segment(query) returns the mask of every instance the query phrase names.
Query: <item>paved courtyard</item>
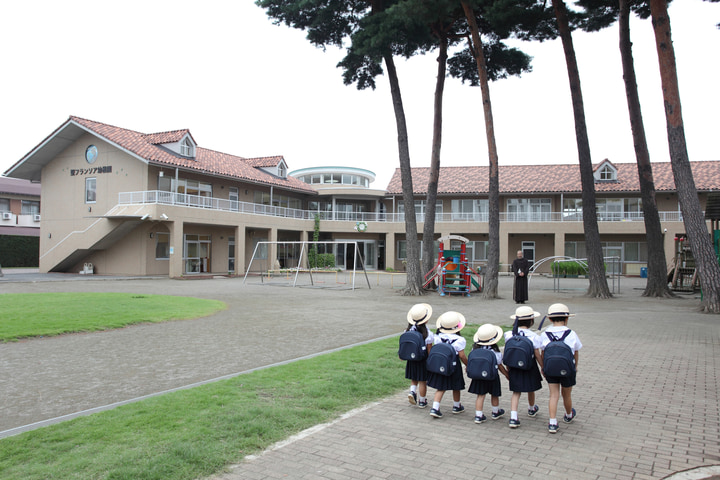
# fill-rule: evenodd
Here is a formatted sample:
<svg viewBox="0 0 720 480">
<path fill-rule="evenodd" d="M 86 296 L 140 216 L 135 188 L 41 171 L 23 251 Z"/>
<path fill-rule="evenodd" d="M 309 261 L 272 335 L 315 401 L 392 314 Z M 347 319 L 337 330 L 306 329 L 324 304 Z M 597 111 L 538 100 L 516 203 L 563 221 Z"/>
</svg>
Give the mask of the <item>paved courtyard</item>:
<svg viewBox="0 0 720 480">
<path fill-rule="evenodd" d="M 506 419 L 473 424 L 474 396 L 463 392 L 464 414 L 450 415 L 451 395 L 443 398 L 444 419 L 432 419 L 427 411 L 409 405 L 404 391 L 351 413 L 328 425 L 318 427 L 232 467 L 214 480 L 285 478 L 317 479 L 486 478 L 655 479 L 698 467 L 720 465 L 720 427 L 718 369 L 720 361 L 720 317 L 696 313 L 699 297 L 687 294 L 675 299 L 647 299 L 640 296 L 645 279 L 623 279 L 614 299 L 605 301 L 583 298 L 585 280 L 562 280 L 560 292 L 554 291 L 552 278 L 532 277 L 530 284 L 530 305 L 542 312 L 559 300 L 578 314 L 570 321 L 583 343 L 578 384 L 573 393 L 578 419 L 554 435 L 547 434 L 547 385 L 538 394 L 539 416 L 529 419 L 521 408 L 521 428 L 510 430 Z M 401 332 L 408 307 L 421 299 L 397 295 L 403 277 L 370 274 L 371 290 L 360 276 L 356 278 L 357 290 L 294 288 L 233 279 L 180 280 L 7 274 L 0 279 L 0 293 L 67 291 L 107 291 L 169 294 L 218 299 L 228 303 L 229 309 L 203 319 L 136 326 L 113 331 L 55 337 L 0 344 L 0 437 L 110 405 Z M 444 297 L 432 293 L 421 298 L 434 306 L 435 315 L 454 309 L 464 314 L 470 323 L 508 324 L 515 309 L 509 277 L 500 279 L 501 300 L 487 301 L 477 295 Z M 272 358 L 263 358 L 253 340 L 255 332 L 277 338 L 294 338 L 292 349 L 281 341 Z M 343 275 L 325 277 L 315 285 L 348 287 L 352 280 Z M 717 470 L 709 469 L 682 478 L 710 478 Z M 501 407 L 509 411 L 509 392 L 504 381 Z M 320 331 L 324 342 L 316 342 Z"/>
</svg>

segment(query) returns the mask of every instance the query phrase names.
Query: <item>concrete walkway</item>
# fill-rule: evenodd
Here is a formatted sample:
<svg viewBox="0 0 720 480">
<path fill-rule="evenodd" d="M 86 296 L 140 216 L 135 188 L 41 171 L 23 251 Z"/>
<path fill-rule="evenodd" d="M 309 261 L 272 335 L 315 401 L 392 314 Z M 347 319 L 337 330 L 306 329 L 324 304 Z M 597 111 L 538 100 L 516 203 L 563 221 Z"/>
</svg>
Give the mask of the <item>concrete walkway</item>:
<svg viewBox="0 0 720 480">
<path fill-rule="evenodd" d="M 547 385 L 538 393 L 539 415 L 530 419 L 521 408 L 521 428 L 510 430 L 506 418 L 477 425 L 473 423 L 474 396 L 462 392 L 466 413 L 451 415 L 451 395 L 443 398 L 444 419 L 431 419 L 429 411 L 408 405 L 405 391 L 342 417 L 328 425 L 319 426 L 232 467 L 214 480 L 285 478 L 311 479 L 480 478 L 655 479 L 703 466 L 720 465 L 720 424 L 718 370 L 720 362 L 720 317 L 695 313 L 699 299 L 692 295 L 670 300 L 641 298 L 643 279 L 624 279 L 616 298 L 605 301 L 583 298 L 584 280 L 563 280 L 561 292 L 554 292 L 552 279 L 531 278 L 529 304 L 542 313 L 555 301 L 566 303 L 578 314 L 570 322 L 583 341 L 578 385 L 572 394 L 578 418 L 554 435 L 547 434 Z M 242 279 L 217 279 L 190 281 L 130 279 L 118 282 L 91 278 L 72 282 L 21 281 L 7 282 L 8 274 L 0 284 L 0 292 L 65 291 L 123 291 L 185 295 L 222 299 L 230 308 L 206 319 L 133 327 L 115 331 L 0 344 L 0 431 L 262 366 L 402 331 L 406 310 L 420 299 L 398 296 L 396 279 L 391 289 L 388 278 L 370 279 L 373 289 L 343 290 L 292 288 L 242 283 Z M 461 311 L 471 323 L 509 324 L 516 305 L 512 302 L 510 278 L 501 278 L 500 289 L 508 298 L 492 301 L 471 297 L 428 295 L 422 298 L 435 308 L 434 318 L 447 310 Z M 261 361 L 252 339 L 255 331 L 276 338 L 294 338 L 293 351 L 283 351 L 280 341 L 275 356 Z M 719 469 L 683 473 L 684 478 L 711 478 Z M 507 383 L 503 381 L 502 409 L 509 410 Z M 342 279 L 327 278 L 325 286 L 343 286 Z"/>
</svg>

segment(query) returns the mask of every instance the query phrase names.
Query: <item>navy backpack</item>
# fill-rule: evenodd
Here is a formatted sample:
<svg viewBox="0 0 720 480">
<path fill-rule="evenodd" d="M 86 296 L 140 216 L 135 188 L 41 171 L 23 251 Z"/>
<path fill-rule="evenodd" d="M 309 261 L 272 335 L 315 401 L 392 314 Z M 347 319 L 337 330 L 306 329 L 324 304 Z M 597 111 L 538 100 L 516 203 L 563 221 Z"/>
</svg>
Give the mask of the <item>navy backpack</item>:
<svg viewBox="0 0 720 480">
<path fill-rule="evenodd" d="M 414 361 L 421 361 L 425 359 L 427 355 L 427 349 L 425 341 L 422 334 L 415 330 L 410 330 L 401 334 L 399 340 L 399 346 L 398 355 L 401 360 Z"/>
<path fill-rule="evenodd" d="M 534 348 L 533 343 L 530 339 L 519 333 L 517 319 L 512 330 L 513 336 L 506 341 L 503 353 L 503 364 L 509 367 L 524 370 L 529 370 L 535 361 L 534 354 Z"/>
<path fill-rule="evenodd" d="M 551 377 L 572 377 L 576 372 L 573 353 L 571 347 L 564 342 L 565 338 L 571 333 L 571 330 L 566 330 L 562 336 L 558 337 L 551 332 L 544 332 L 551 341 L 544 349 L 543 358 L 543 369 L 546 376 Z"/>
<path fill-rule="evenodd" d="M 457 353 L 452 345 L 453 342 L 447 342 L 443 339 L 441 343 L 434 344 L 431 349 L 426 362 L 426 367 L 428 371 L 446 376 L 450 376 L 454 373 L 457 363 L 458 357 Z"/>
<path fill-rule="evenodd" d="M 468 378 L 490 381 L 494 381 L 498 376 L 498 367 L 496 354 L 493 350 L 486 348 L 474 348 L 468 356 L 467 372 Z"/>
</svg>

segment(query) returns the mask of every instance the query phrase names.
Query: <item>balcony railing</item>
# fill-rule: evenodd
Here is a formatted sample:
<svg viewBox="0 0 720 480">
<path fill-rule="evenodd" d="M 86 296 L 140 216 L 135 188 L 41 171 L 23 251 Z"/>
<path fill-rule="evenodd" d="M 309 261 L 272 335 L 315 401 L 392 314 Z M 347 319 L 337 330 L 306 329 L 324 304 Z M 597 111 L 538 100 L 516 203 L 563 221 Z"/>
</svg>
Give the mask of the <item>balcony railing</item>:
<svg viewBox="0 0 720 480">
<path fill-rule="evenodd" d="M 405 213 L 359 212 L 334 212 L 298 209 L 222 199 L 218 198 L 161 191 L 140 191 L 138 192 L 120 192 L 119 197 L 119 205 L 156 204 L 171 205 L 256 215 L 312 220 L 318 215 L 324 221 L 367 222 L 405 222 Z M 582 222 L 582 212 L 500 212 L 500 222 Z M 474 213 L 439 213 L 435 214 L 436 222 L 459 223 L 467 223 L 488 222 L 488 215 L 485 211 Z M 619 213 L 598 212 L 597 217 L 599 222 L 640 222 L 644 220 L 642 213 L 633 212 Z M 681 222 L 682 218 L 679 211 L 659 212 L 661 222 Z M 424 222 L 425 214 L 416 214 L 417 222 Z"/>
</svg>

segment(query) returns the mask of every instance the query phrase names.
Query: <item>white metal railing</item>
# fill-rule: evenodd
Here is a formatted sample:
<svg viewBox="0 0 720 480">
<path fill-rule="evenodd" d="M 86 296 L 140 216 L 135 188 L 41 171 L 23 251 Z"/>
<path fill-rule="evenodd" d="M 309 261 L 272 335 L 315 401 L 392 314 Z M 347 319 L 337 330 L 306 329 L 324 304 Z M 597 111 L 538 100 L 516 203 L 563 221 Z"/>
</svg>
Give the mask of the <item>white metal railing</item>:
<svg viewBox="0 0 720 480">
<path fill-rule="evenodd" d="M 245 202 L 195 195 L 183 194 L 156 190 L 154 191 L 124 192 L 119 193 L 119 205 L 159 204 L 173 205 L 267 216 L 312 220 L 319 214 L 321 220 L 331 221 L 370 222 L 405 222 L 405 213 L 359 212 L 336 212 L 305 210 Z M 582 212 L 500 212 L 500 222 L 582 222 Z M 488 222 L 488 212 L 462 213 L 442 213 L 435 214 L 436 222 L 459 223 L 467 223 Z M 642 222 L 644 218 L 641 212 L 629 212 L 621 213 L 598 212 L 597 217 L 599 222 Z M 661 222 L 682 222 L 682 217 L 680 211 L 659 212 Z M 417 222 L 424 222 L 425 214 L 416 214 Z"/>
</svg>

